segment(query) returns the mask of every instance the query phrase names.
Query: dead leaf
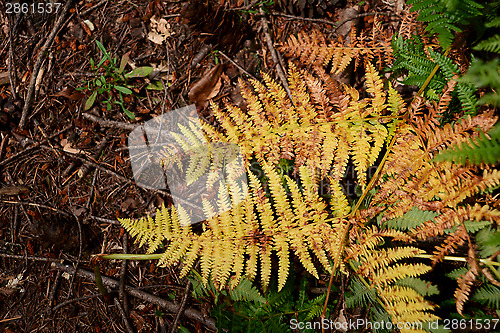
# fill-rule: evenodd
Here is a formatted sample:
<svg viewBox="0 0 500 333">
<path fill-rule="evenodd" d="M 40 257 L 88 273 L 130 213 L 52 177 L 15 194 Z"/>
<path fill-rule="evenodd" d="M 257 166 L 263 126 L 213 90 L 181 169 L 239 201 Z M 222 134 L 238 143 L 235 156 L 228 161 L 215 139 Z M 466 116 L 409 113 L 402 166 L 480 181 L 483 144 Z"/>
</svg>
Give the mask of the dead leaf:
<svg viewBox="0 0 500 333">
<path fill-rule="evenodd" d="M 88 20 L 84 20 L 82 23 L 82 28 L 84 29 L 88 36 L 91 36 L 93 31 L 95 30 L 95 27 L 92 22 Z"/>
<path fill-rule="evenodd" d="M 170 25 L 165 19 L 161 18 L 162 19 L 157 19 L 156 17 L 152 17 L 150 21 L 150 24 L 151 30 L 148 34 L 148 39 L 154 43 L 157 44 L 161 45 L 168 37 L 172 35 L 172 33 L 170 29 Z"/>
<path fill-rule="evenodd" d="M 74 154 L 85 154 L 89 156 L 90 156 L 90 153 L 87 152 L 82 150 L 73 148 L 70 142 L 67 142 L 63 147 L 63 151 L 68 152 Z"/>
<path fill-rule="evenodd" d="M 81 207 L 77 208 L 72 206 L 71 208 L 70 208 L 72 212 L 76 217 L 80 217 L 81 215 L 87 211 L 88 210 L 84 207 Z"/>
<path fill-rule="evenodd" d="M 219 94 L 222 85 L 222 81 L 220 77 L 215 86 L 212 90 L 210 94 L 207 98 L 207 100 L 209 100 L 215 97 Z"/>
<path fill-rule="evenodd" d="M 121 210 L 124 212 L 133 210 L 140 206 L 140 202 L 134 198 L 132 197 L 127 197 L 121 204 Z"/>
<path fill-rule="evenodd" d="M 188 97 L 191 103 L 195 103 L 197 107 L 205 107 L 208 99 L 213 98 L 212 91 L 216 90 L 218 83 L 219 83 L 218 90 L 220 90 L 220 78 L 223 68 L 222 64 L 218 64 L 206 73 L 200 80 L 195 83 L 188 93 Z M 217 95 L 218 91 L 216 91 L 215 95 Z"/>
<path fill-rule="evenodd" d="M 135 311 L 132 310 L 130 313 L 130 317 L 133 321 L 135 325 L 135 326 L 139 332 L 142 330 L 145 324 L 145 319 L 141 316 Z"/>
<path fill-rule="evenodd" d="M 71 100 L 76 101 L 81 99 L 85 97 L 83 94 L 78 91 L 76 91 L 73 87 L 69 86 L 65 87 L 59 92 L 54 95 L 54 96 L 59 97 L 65 97 Z"/>
<path fill-rule="evenodd" d="M 9 84 L 10 82 L 9 78 L 8 73 L 7 71 L 3 72 L 0 72 L 0 85 Z"/>
</svg>

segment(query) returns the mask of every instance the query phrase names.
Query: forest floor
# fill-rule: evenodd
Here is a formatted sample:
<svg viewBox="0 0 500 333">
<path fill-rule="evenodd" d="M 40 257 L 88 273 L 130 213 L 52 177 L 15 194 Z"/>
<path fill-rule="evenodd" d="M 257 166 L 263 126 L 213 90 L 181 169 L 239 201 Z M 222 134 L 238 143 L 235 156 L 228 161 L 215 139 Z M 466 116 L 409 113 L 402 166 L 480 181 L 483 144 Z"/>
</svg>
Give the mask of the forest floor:
<svg viewBox="0 0 500 333">
<path fill-rule="evenodd" d="M 221 103 L 227 98 L 236 104 L 243 102 L 236 85 L 238 78 L 262 78 L 261 72 L 269 73 L 278 79 L 279 53 L 276 48 L 296 32 L 317 29 L 333 39 L 348 32 L 354 23 L 360 31 L 371 29 L 375 14 L 381 18 L 382 28 L 397 32 L 402 7 L 399 1 L 339 2 L 312 19 L 290 14 L 274 6 L 261 17 L 258 0 L 246 5 L 243 1 L 220 1 L 225 10 L 208 9 L 195 3 L 181 14 L 188 1 L 133 0 L 65 1 L 49 13 L 48 2 L 38 2 L 42 7 L 28 6 L 41 12 L 15 14 L 15 2 L 4 2 L 0 6 L 0 122 L 1 136 L 0 159 L 0 330 L 6 332 L 168 332 L 174 321 L 194 332 L 214 331 L 207 303 L 193 298 L 186 291 L 186 281 L 179 279 L 179 267 L 159 268 L 154 261 L 104 261 L 99 268 L 110 295 L 103 299 L 96 286 L 91 256 L 100 253 L 143 253 L 121 227 L 117 218 L 136 218 L 155 212 L 157 207 L 171 203 L 164 191 L 141 188 L 134 180 L 127 144 L 128 136 L 134 127 L 166 112 L 194 103 L 200 116 L 210 122 L 214 122 L 206 101 Z M 141 74 L 125 79 L 123 93 L 114 89 L 97 95 L 94 103 L 90 103 L 94 80 L 103 77 L 102 86 L 109 82 L 123 58 L 124 73 L 141 66 L 153 67 L 155 71 L 145 78 Z M 118 59 L 110 73 L 92 69 L 92 62 L 97 65 L 104 57 L 95 40 L 102 44 L 111 57 Z M 274 40 L 270 44 L 266 39 L 266 34 Z M 111 103 L 108 111 L 106 102 L 109 96 Z M 102 66 L 112 66 L 108 59 Z M 184 314 L 175 320 L 179 310 Z"/>
</svg>

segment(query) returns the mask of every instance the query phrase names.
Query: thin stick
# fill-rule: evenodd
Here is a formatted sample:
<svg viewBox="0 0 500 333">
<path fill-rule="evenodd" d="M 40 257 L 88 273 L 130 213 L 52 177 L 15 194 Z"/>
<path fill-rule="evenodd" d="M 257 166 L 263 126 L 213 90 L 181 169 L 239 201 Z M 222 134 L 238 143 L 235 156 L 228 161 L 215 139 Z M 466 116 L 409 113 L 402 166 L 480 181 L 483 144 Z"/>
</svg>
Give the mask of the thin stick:
<svg viewBox="0 0 500 333">
<path fill-rule="evenodd" d="M 218 53 L 224 57 L 224 58 L 230 62 L 241 71 L 245 74 L 252 78 L 252 79 L 256 80 L 256 79 L 253 75 L 248 72 L 242 67 L 239 65 L 229 57 L 221 51 L 218 51 Z"/>
<path fill-rule="evenodd" d="M 13 25 L 9 27 L 9 48 L 8 59 L 9 57 L 8 70 L 9 78 L 11 89 L 12 97 L 14 100 L 17 99 L 16 89 L 17 79 L 16 70 L 14 64 L 13 47 L 14 49 L 14 34 L 17 29 L 20 19 L 20 14 L 17 14 L 15 21 Z"/>
<path fill-rule="evenodd" d="M 131 295 L 138 298 L 149 302 L 164 308 L 170 312 L 175 313 L 180 310 L 180 306 L 154 295 L 149 294 L 131 286 L 125 285 L 125 291 Z M 200 322 L 210 329 L 216 331 L 215 321 L 211 318 L 207 318 L 200 312 L 194 309 L 188 308 L 184 310 L 184 315 L 189 318 Z M 79 268 L 76 272 L 77 275 L 88 280 L 95 280 L 95 275 L 91 272 L 80 269 Z M 119 287 L 119 281 L 103 276 L 102 279 L 102 283 L 107 286 L 114 288 Z M 64 265 L 57 263 L 53 264 L 56 268 L 75 275 L 75 269 L 69 265 Z"/>
<path fill-rule="evenodd" d="M 114 303 L 116 307 L 117 307 L 119 311 L 126 329 L 128 333 L 134 333 L 134 331 L 127 318 L 127 316 L 122 306 L 121 305 L 119 300 L 115 297 L 114 299 Z"/>
<path fill-rule="evenodd" d="M 62 272 L 61 271 L 57 271 L 56 277 L 54 282 L 53 287 L 50 293 L 48 301 L 47 310 L 50 314 L 52 311 L 52 304 L 56 293 L 60 283 L 60 280 Z"/>
<path fill-rule="evenodd" d="M 51 45 L 63 22 L 65 17 L 68 12 L 74 1 L 75 0 L 67 0 L 66 4 L 47 39 L 38 54 L 33 70 L 31 74 L 30 83 L 24 105 L 21 118 L 19 125 L 20 128 L 24 128 L 28 114 L 28 112 L 33 102 L 34 97 L 35 85 L 39 71 L 40 71 L 43 61 L 44 60 L 48 49 Z"/>
<path fill-rule="evenodd" d="M 281 16 L 287 18 L 296 20 L 300 20 L 312 22 L 317 23 L 323 23 L 328 24 L 334 26 L 336 26 L 336 22 L 324 19 L 310 18 L 296 16 L 283 13 L 274 11 L 273 12 L 272 10 L 271 15 L 276 16 Z"/>
<path fill-rule="evenodd" d="M 191 283 L 188 279 L 184 292 L 184 295 L 180 305 L 179 309 L 176 314 L 175 318 L 173 322 L 170 330 L 169 333 L 174 333 L 177 331 L 176 327 L 179 320 L 183 312 L 186 305 L 187 300 L 190 293 Z"/>
<path fill-rule="evenodd" d="M 278 57 L 277 52 L 273 45 L 273 41 L 269 29 L 268 22 L 263 11 L 262 6 L 259 10 L 261 15 L 261 22 L 266 40 L 268 48 L 271 54 L 272 59 L 275 64 L 278 75 L 284 87 L 291 102 L 293 100 L 283 68 L 281 66 L 280 61 Z"/>
<path fill-rule="evenodd" d="M 146 184 L 140 182 L 136 182 L 116 172 L 104 167 L 97 163 L 84 158 L 77 154 L 65 151 L 56 147 L 52 148 L 44 145 L 39 145 L 43 148 L 62 152 L 82 161 L 83 162 L 88 164 L 100 170 L 110 174 L 130 184 L 139 186 L 145 189 L 151 190 L 155 192 L 155 193 L 159 193 L 168 197 L 172 198 L 171 194 L 166 191 L 154 188 Z M 199 209 L 201 208 L 181 198 L 176 196 L 175 201 L 195 209 Z"/>
<path fill-rule="evenodd" d="M 114 121 L 100 118 L 91 114 L 87 113 L 82 113 L 83 117 L 94 122 L 96 122 L 100 125 L 104 127 L 116 128 L 128 130 L 133 130 L 139 125 L 135 125 L 123 122 Z"/>
<path fill-rule="evenodd" d="M 89 299 L 94 298 L 100 297 L 101 295 L 100 293 L 96 293 L 96 294 L 85 296 L 80 297 L 68 300 L 61 303 L 54 307 L 52 311 L 54 312 L 59 309 L 69 304 L 80 301 Z"/>
<path fill-rule="evenodd" d="M 334 33 L 341 27 L 346 23 L 353 20 L 364 17 L 369 16 L 381 15 L 384 16 L 396 16 L 400 18 L 402 16 L 400 15 L 395 13 L 377 12 L 370 12 L 366 13 L 362 13 L 349 18 L 343 21 L 334 29 L 333 33 Z"/>
<path fill-rule="evenodd" d="M 12 259 L 23 260 L 45 261 L 48 262 L 61 262 L 62 259 L 54 258 L 39 257 L 33 256 L 15 255 L 3 253 L 0 253 L 0 257 Z"/>
<path fill-rule="evenodd" d="M 122 261 L 120 274 L 120 278 L 119 283 L 120 281 L 119 290 L 119 299 L 123 305 L 123 308 L 124 312 L 128 314 L 128 300 L 127 295 L 125 292 L 125 280 L 127 271 L 128 259 L 127 261 L 126 259 Z M 122 240 L 123 253 L 127 253 L 128 251 L 128 234 L 124 232 Z"/>
<path fill-rule="evenodd" d="M 26 138 L 23 140 L 25 140 L 29 143 L 33 143 L 33 145 L 24 149 L 17 153 L 2 161 L 0 161 L 0 166 L 2 166 L 15 160 L 20 156 L 29 152 L 34 149 L 38 147 L 47 141 L 47 139 L 45 139 L 39 142 L 36 142 L 30 139 Z M 51 139 L 58 136 L 73 127 L 73 125 L 69 125 L 62 129 L 62 130 L 55 133 L 50 136 L 49 139 Z"/>
<path fill-rule="evenodd" d="M 81 12 L 80 15 L 82 17 L 86 15 L 88 13 L 100 6 L 109 1 L 107 0 L 101 0 L 100 2 L 93 6 Z"/>
</svg>

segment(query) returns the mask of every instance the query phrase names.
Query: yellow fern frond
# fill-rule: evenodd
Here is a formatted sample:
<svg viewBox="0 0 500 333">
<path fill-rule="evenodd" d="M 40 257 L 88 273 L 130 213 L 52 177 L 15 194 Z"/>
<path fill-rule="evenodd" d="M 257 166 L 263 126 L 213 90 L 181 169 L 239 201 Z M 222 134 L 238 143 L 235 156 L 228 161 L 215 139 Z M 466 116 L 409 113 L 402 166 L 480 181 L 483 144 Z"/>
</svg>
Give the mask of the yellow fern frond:
<svg viewBox="0 0 500 333">
<path fill-rule="evenodd" d="M 383 84 L 374 67 L 370 62 L 366 66 L 366 79 L 367 91 L 373 95 L 371 102 L 374 114 L 376 115 L 380 115 L 387 105 L 385 105 L 386 99 L 386 94 L 383 89 Z"/>
</svg>

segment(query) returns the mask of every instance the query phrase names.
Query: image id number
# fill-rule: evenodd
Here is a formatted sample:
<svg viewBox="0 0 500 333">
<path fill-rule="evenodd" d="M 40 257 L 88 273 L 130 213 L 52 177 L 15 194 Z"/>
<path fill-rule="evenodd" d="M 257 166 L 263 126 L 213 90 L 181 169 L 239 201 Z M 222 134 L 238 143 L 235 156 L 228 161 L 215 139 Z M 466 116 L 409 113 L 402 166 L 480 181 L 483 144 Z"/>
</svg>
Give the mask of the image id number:
<svg viewBox="0 0 500 333">
<path fill-rule="evenodd" d="M 46 3 L 34 3 L 30 4 L 26 3 L 14 3 L 6 2 L 6 14 L 21 14 L 36 13 L 41 14 L 45 13 L 49 14 L 55 12 L 53 13 L 57 13 L 62 3 L 57 2 L 53 3 L 48 2 Z"/>
<path fill-rule="evenodd" d="M 459 329 L 463 330 L 465 329 L 494 330 L 499 322 L 499 319 L 468 319 L 470 320 L 464 319 L 443 319 L 444 329 L 458 330 Z"/>
</svg>

